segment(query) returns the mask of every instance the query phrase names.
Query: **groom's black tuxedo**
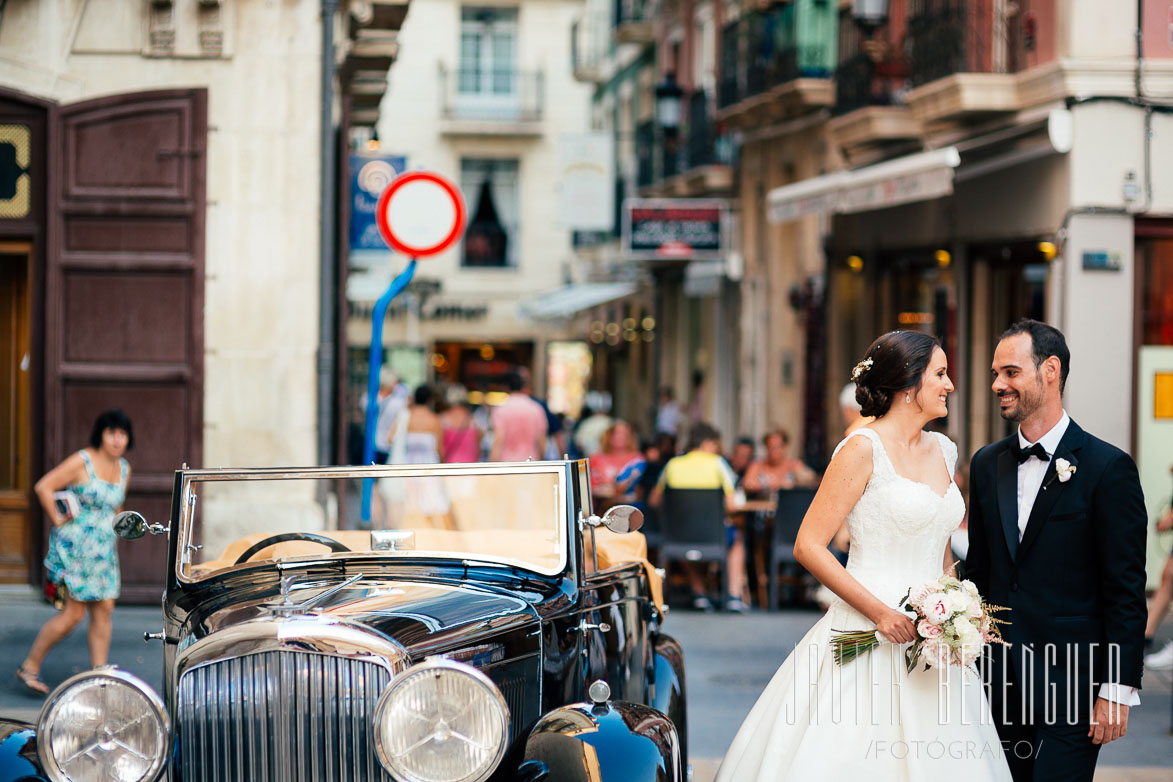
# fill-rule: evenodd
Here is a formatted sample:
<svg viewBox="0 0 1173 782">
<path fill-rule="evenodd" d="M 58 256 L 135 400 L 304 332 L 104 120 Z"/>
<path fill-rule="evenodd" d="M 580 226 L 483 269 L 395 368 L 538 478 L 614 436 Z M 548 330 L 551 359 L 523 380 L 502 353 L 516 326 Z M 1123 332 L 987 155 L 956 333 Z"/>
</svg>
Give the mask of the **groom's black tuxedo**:
<svg viewBox="0 0 1173 782">
<path fill-rule="evenodd" d="M 1038 753 L 1033 764 L 1012 764 L 1016 779 L 1091 779 L 1097 750 L 1086 737 L 1090 717 L 1089 708 L 1104 681 L 1140 688 L 1146 608 L 1144 589 L 1147 516 L 1135 462 L 1121 450 L 1090 435 L 1071 421 L 1049 463 L 1020 543 L 1019 538 L 1017 433 L 978 451 L 972 459 L 970 479 L 969 548 L 965 571 L 988 602 L 1012 609 L 998 615 L 1012 623 L 1002 630 L 1012 649 L 993 654 L 991 704 L 1003 738 L 1017 741 L 1028 735 Z M 1058 480 L 1056 460 L 1062 458 L 1077 468 L 1066 482 Z M 1013 684 L 1004 698 L 1012 707 L 1003 725 L 1003 675 Z M 1023 733 L 1022 703 L 1029 703 L 1026 723 L 1035 723 Z"/>
</svg>

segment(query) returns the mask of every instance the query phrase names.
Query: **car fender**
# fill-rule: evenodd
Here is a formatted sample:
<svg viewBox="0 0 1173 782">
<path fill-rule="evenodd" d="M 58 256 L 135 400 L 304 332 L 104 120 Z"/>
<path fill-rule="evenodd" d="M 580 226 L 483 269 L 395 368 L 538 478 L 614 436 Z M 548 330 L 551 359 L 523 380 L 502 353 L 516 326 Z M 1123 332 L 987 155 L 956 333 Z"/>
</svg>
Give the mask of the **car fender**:
<svg viewBox="0 0 1173 782">
<path fill-rule="evenodd" d="M 48 782 L 48 778 L 45 774 L 37 754 L 37 739 L 35 727 L 28 723 L 0 718 L 0 782 Z"/>
<path fill-rule="evenodd" d="M 664 714 L 646 705 L 622 701 L 611 701 L 596 704 L 578 703 L 556 709 L 539 720 L 527 738 L 524 756 L 527 780 L 558 782 L 683 782 L 685 775 L 676 727 Z"/>
<path fill-rule="evenodd" d="M 682 647 L 675 639 L 668 635 L 658 634 L 655 639 L 651 690 L 649 694 L 649 704 L 672 722 L 678 733 L 683 761 L 688 763 L 687 742 L 687 728 L 684 656 Z"/>
</svg>

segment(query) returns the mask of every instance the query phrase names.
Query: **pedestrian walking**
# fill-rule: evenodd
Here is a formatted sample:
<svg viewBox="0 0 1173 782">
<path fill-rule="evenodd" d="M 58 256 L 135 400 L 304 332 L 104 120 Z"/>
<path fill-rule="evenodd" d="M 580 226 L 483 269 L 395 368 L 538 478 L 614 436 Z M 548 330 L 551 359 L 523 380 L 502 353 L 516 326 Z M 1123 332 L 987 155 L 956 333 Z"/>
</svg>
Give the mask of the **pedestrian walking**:
<svg viewBox="0 0 1173 782">
<path fill-rule="evenodd" d="M 529 395 L 524 377 L 517 371 L 510 373 L 507 378 L 507 386 L 510 392 L 506 401 L 492 411 L 491 417 L 494 437 L 490 453 L 490 461 L 521 461 L 542 459 L 545 452 L 548 428 L 545 412 L 540 404 L 534 401 Z"/>
<path fill-rule="evenodd" d="M 17 679 L 31 692 L 45 696 L 50 690 L 40 677 L 41 664 L 49 651 L 64 638 L 89 614 L 88 638 L 91 667 L 106 665 L 111 638 L 114 601 L 120 593 L 120 575 L 113 518 L 125 499 L 131 469 L 123 454 L 133 447 L 133 429 L 129 417 L 118 408 L 102 412 L 94 423 L 88 446 L 67 458 L 38 481 L 33 490 L 53 526 L 44 563 L 48 580 L 62 604 L 61 611 L 41 628 L 28 654 L 16 671 Z"/>
</svg>

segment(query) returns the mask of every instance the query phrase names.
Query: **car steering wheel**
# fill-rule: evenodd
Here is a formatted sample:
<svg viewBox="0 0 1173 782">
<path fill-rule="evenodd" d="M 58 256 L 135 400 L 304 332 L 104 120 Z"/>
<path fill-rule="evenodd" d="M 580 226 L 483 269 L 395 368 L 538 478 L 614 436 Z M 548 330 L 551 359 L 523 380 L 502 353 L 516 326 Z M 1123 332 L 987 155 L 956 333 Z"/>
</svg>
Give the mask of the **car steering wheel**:
<svg viewBox="0 0 1173 782">
<path fill-rule="evenodd" d="M 313 542 L 329 547 L 333 553 L 352 552 L 348 547 L 336 540 L 319 534 L 298 532 L 286 533 L 271 535 L 255 543 L 243 552 L 233 564 L 238 565 L 248 561 L 259 552 L 265 548 L 278 543 L 299 540 Z"/>
</svg>

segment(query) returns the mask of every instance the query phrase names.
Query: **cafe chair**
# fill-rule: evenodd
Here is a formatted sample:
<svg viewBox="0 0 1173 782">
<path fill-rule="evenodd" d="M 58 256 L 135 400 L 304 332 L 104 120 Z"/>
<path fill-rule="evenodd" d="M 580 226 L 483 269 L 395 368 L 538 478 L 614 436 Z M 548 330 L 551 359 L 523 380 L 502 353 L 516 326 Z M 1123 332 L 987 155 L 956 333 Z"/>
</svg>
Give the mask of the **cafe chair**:
<svg viewBox="0 0 1173 782">
<path fill-rule="evenodd" d="M 661 521 L 661 513 L 659 509 L 640 504 L 640 508 L 644 515 L 644 521 L 640 531 L 644 534 L 649 554 L 658 553 L 663 543 L 663 533 Z M 658 557 L 651 558 L 658 562 Z"/>
<path fill-rule="evenodd" d="M 721 605 L 725 605 L 727 576 L 725 572 L 727 551 L 725 521 L 726 517 L 725 496 L 723 489 L 675 489 L 665 488 L 660 513 L 661 538 L 658 565 L 666 570 L 670 561 L 684 561 L 706 563 L 716 562 L 720 565 Z"/>
<path fill-rule="evenodd" d="M 799 528 L 816 493 L 815 489 L 779 489 L 777 496 L 769 565 L 768 605 L 770 609 L 778 608 L 780 587 L 783 583 L 791 593 L 800 589 L 803 570 L 794 557 L 794 546 Z M 784 576 L 782 570 L 788 571 Z"/>
</svg>

